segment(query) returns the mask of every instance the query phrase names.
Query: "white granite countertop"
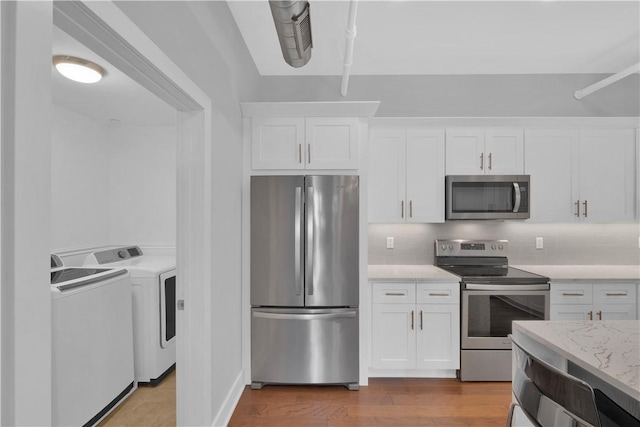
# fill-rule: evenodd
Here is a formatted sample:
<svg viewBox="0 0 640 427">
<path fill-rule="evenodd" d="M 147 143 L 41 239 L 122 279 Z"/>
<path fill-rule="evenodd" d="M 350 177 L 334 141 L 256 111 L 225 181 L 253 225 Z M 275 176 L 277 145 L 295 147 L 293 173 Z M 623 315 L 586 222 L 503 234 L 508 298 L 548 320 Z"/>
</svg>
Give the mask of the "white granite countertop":
<svg viewBox="0 0 640 427">
<path fill-rule="evenodd" d="M 460 282 L 458 277 L 432 265 L 368 265 L 368 278 L 372 281 L 404 281 L 411 280 L 427 282 L 427 281 L 450 282 Z"/>
<path fill-rule="evenodd" d="M 636 265 L 512 265 L 517 268 L 548 277 L 553 281 L 620 281 L 636 281 L 640 282 L 640 266 Z"/>
<path fill-rule="evenodd" d="M 517 340 L 521 333 L 539 343 L 544 347 L 585 370 L 636 400 L 640 403 L 640 322 L 636 320 L 627 321 L 513 321 L 513 332 Z"/>
</svg>

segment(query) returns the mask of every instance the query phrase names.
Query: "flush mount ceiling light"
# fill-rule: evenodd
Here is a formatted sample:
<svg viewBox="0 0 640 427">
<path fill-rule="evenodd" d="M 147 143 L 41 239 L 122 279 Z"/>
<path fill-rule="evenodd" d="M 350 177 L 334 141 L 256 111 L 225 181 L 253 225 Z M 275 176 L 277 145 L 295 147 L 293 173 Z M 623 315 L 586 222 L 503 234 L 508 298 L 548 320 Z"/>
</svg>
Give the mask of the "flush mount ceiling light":
<svg viewBox="0 0 640 427">
<path fill-rule="evenodd" d="M 58 55 L 53 57 L 53 64 L 58 72 L 68 79 L 78 82 L 85 83 L 95 83 L 99 81 L 106 72 L 102 67 L 90 61 L 75 57 L 63 55 Z"/>
</svg>

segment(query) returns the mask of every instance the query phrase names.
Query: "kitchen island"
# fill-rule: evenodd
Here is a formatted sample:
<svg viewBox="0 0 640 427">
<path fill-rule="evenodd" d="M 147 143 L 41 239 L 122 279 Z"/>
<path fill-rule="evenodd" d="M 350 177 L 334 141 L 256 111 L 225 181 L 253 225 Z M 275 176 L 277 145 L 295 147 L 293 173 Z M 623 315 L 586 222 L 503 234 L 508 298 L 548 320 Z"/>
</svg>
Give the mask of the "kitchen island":
<svg viewBox="0 0 640 427">
<path fill-rule="evenodd" d="M 555 367 L 587 382 L 595 389 L 599 389 L 633 416 L 640 419 L 640 323 L 636 320 L 628 321 L 513 321 L 513 334 L 515 339 L 536 356 Z"/>
</svg>

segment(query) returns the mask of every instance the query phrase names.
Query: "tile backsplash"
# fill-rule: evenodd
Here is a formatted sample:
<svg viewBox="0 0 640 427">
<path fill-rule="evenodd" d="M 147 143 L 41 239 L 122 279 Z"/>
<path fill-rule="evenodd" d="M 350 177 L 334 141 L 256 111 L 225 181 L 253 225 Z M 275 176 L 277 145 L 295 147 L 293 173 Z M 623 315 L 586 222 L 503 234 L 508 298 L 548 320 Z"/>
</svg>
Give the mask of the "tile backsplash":
<svg viewBox="0 0 640 427">
<path fill-rule="evenodd" d="M 640 225 L 636 223 L 628 224 L 571 224 L 567 223 L 545 224 L 511 221 L 464 221 L 439 224 L 368 224 L 368 263 L 372 265 L 379 264 L 434 264 L 434 239 L 505 239 L 509 241 L 509 263 L 513 265 L 520 264 L 605 264 L 624 265 L 640 263 L 640 251 L 639 247 Z M 394 237 L 394 249 L 386 249 L 387 237 Z M 543 237 L 544 249 L 536 249 L 536 237 Z"/>
</svg>

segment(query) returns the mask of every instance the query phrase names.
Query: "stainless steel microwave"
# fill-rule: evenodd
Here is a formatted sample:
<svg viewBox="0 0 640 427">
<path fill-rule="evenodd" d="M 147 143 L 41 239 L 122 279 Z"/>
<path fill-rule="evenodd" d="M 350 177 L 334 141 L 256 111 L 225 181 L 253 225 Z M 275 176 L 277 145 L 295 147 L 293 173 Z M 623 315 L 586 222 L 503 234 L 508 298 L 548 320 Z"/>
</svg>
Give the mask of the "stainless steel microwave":
<svg viewBox="0 0 640 427">
<path fill-rule="evenodd" d="M 445 180 L 446 190 L 446 220 L 464 220 L 475 219 L 479 220 L 494 219 L 528 219 L 530 215 L 530 175 L 448 175 Z"/>
</svg>

